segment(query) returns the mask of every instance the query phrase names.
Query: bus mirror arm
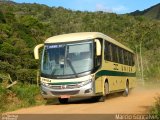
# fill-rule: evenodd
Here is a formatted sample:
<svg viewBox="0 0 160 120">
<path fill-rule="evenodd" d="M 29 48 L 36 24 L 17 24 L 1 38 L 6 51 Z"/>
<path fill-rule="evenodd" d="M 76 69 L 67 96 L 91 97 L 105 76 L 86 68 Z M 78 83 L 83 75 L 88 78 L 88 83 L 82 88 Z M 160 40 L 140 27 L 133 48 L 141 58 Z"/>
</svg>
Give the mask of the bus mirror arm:
<svg viewBox="0 0 160 120">
<path fill-rule="evenodd" d="M 34 55 L 35 59 L 39 59 L 39 49 L 44 46 L 44 44 L 41 44 L 37 45 L 34 49 Z"/>
<path fill-rule="evenodd" d="M 96 45 L 96 55 L 99 56 L 101 55 L 101 44 L 99 40 L 97 39 L 95 39 Z"/>
</svg>

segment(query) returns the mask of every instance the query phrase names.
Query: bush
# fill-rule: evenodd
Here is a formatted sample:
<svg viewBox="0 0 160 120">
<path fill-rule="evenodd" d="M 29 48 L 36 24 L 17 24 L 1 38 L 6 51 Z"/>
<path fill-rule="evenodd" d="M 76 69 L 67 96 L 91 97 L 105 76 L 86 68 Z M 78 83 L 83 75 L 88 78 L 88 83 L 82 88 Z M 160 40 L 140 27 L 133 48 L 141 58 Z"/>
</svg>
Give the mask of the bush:
<svg viewBox="0 0 160 120">
<path fill-rule="evenodd" d="M 28 69 L 19 69 L 19 71 L 18 69 L 16 73 L 17 79 L 23 83 L 32 83 L 30 84 L 36 83 L 36 77 L 37 73 L 36 70 Z"/>
<path fill-rule="evenodd" d="M 40 96 L 40 92 L 39 87 L 38 87 L 35 85 L 30 85 L 18 83 L 19 84 L 14 85 L 13 87 L 9 89 L 5 89 L 4 86 L 3 88 L 1 83 L 0 86 L 0 113 L 8 111 L 12 111 L 17 109 L 20 108 L 32 106 L 36 105 L 40 105 L 44 103 L 44 101 L 41 95 Z"/>
<path fill-rule="evenodd" d="M 159 75 L 160 71 L 160 63 L 159 62 L 155 62 L 153 63 L 148 66 L 148 70 L 145 70 L 144 73 L 146 78 L 148 78 L 148 80 L 152 79 L 156 81 L 159 81 L 160 77 L 160 73 Z"/>
<path fill-rule="evenodd" d="M 2 46 L 1 44 L 1 51 L 5 53 L 10 53 L 15 54 L 16 50 L 15 47 L 10 44 L 6 42 L 3 42 Z"/>
<path fill-rule="evenodd" d="M 2 11 L 0 9 L 0 23 L 6 23 L 5 17 Z"/>
<path fill-rule="evenodd" d="M 0 72 L 8 73 L 12 75 L 13 75 L 15 70 L 14 66 L 10 64 L 7 62 L 1 62 L 0 60 Z"/>
<path fill-rule="evenodd" d="M 6 108 L 5 105 L 6 107 L 6 102 L 7 102 L 5 98 L 7 97 L 6 92 L 6 91 L 2 86 L 0 83 L 0 112 L 1 112 L 7 109 Z"/>
<path fill-rule="evenodd" d="M 23 102 L 22 106 L 24 107 L 32 105 L 35 105 L 36 103 L 36 96 L 40 94 L 39 87 L 38 87 L 35 85 L 31 85 L 19 84 L 21 85 L 17 85 L 12 88 L 12 90 L 20 100 L 24 101 Z"/>
<path fill-rule="evenodd" d="M 159 95 L 156 99 L 156 101 L 155 105 L 152 109 L 151 112 L 152 114 L 156 114 L 159 119 L 160 117 L 160 97 Z"/>
</svg>

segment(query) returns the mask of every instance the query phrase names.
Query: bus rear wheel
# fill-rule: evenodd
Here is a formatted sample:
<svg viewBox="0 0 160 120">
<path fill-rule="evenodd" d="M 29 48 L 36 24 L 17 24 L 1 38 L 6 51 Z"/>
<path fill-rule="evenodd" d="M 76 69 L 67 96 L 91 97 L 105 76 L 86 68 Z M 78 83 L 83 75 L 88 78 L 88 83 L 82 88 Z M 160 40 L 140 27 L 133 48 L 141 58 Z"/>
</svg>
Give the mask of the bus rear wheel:
<svg viewBox="0 0 160 120">
<path fill-rule="evenodd" d="M 68 102 L 68 98 L 58 98 L 59 102 L 62 104 L 67 104 Z"/>
</svg>

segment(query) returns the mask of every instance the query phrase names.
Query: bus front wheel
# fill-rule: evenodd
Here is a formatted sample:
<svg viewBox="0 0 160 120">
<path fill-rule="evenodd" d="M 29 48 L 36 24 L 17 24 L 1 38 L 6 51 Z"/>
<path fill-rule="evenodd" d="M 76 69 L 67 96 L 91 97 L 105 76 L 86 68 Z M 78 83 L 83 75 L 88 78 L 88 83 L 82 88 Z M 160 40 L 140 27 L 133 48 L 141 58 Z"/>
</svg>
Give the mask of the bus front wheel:
<svg viewBox="0 0 160 120">
<path fill-rule="evenodd" d="M 109 89 L 108 82 L 105 82 L 104 85 L 104 95 L 100 96 L 98 96 L 98 101 L 100 102 L 104 102 L 106 98 L 106 96 L 109 92 Z"/>
<path fill-rule="evenodd" d="M 68 103 L 68 98 L 58 98 L 58 99 L 61 104 L 65 104 Z"/>
</svg>

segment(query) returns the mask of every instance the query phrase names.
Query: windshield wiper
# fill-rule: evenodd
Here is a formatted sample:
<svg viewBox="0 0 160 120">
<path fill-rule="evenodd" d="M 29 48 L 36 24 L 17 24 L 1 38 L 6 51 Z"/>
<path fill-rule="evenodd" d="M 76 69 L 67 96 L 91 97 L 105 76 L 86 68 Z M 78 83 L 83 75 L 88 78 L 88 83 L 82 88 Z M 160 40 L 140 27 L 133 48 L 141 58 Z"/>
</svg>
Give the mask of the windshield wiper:
<svg viewBox="0 0 160 120">
<path fill-rule="evenodd" d="M 78 77 L 78 75 L 75 70 L 71 62 L 70 58 L 67 58 L 67 61 L 72 70 L 76 77 Z"/>
</svg>

